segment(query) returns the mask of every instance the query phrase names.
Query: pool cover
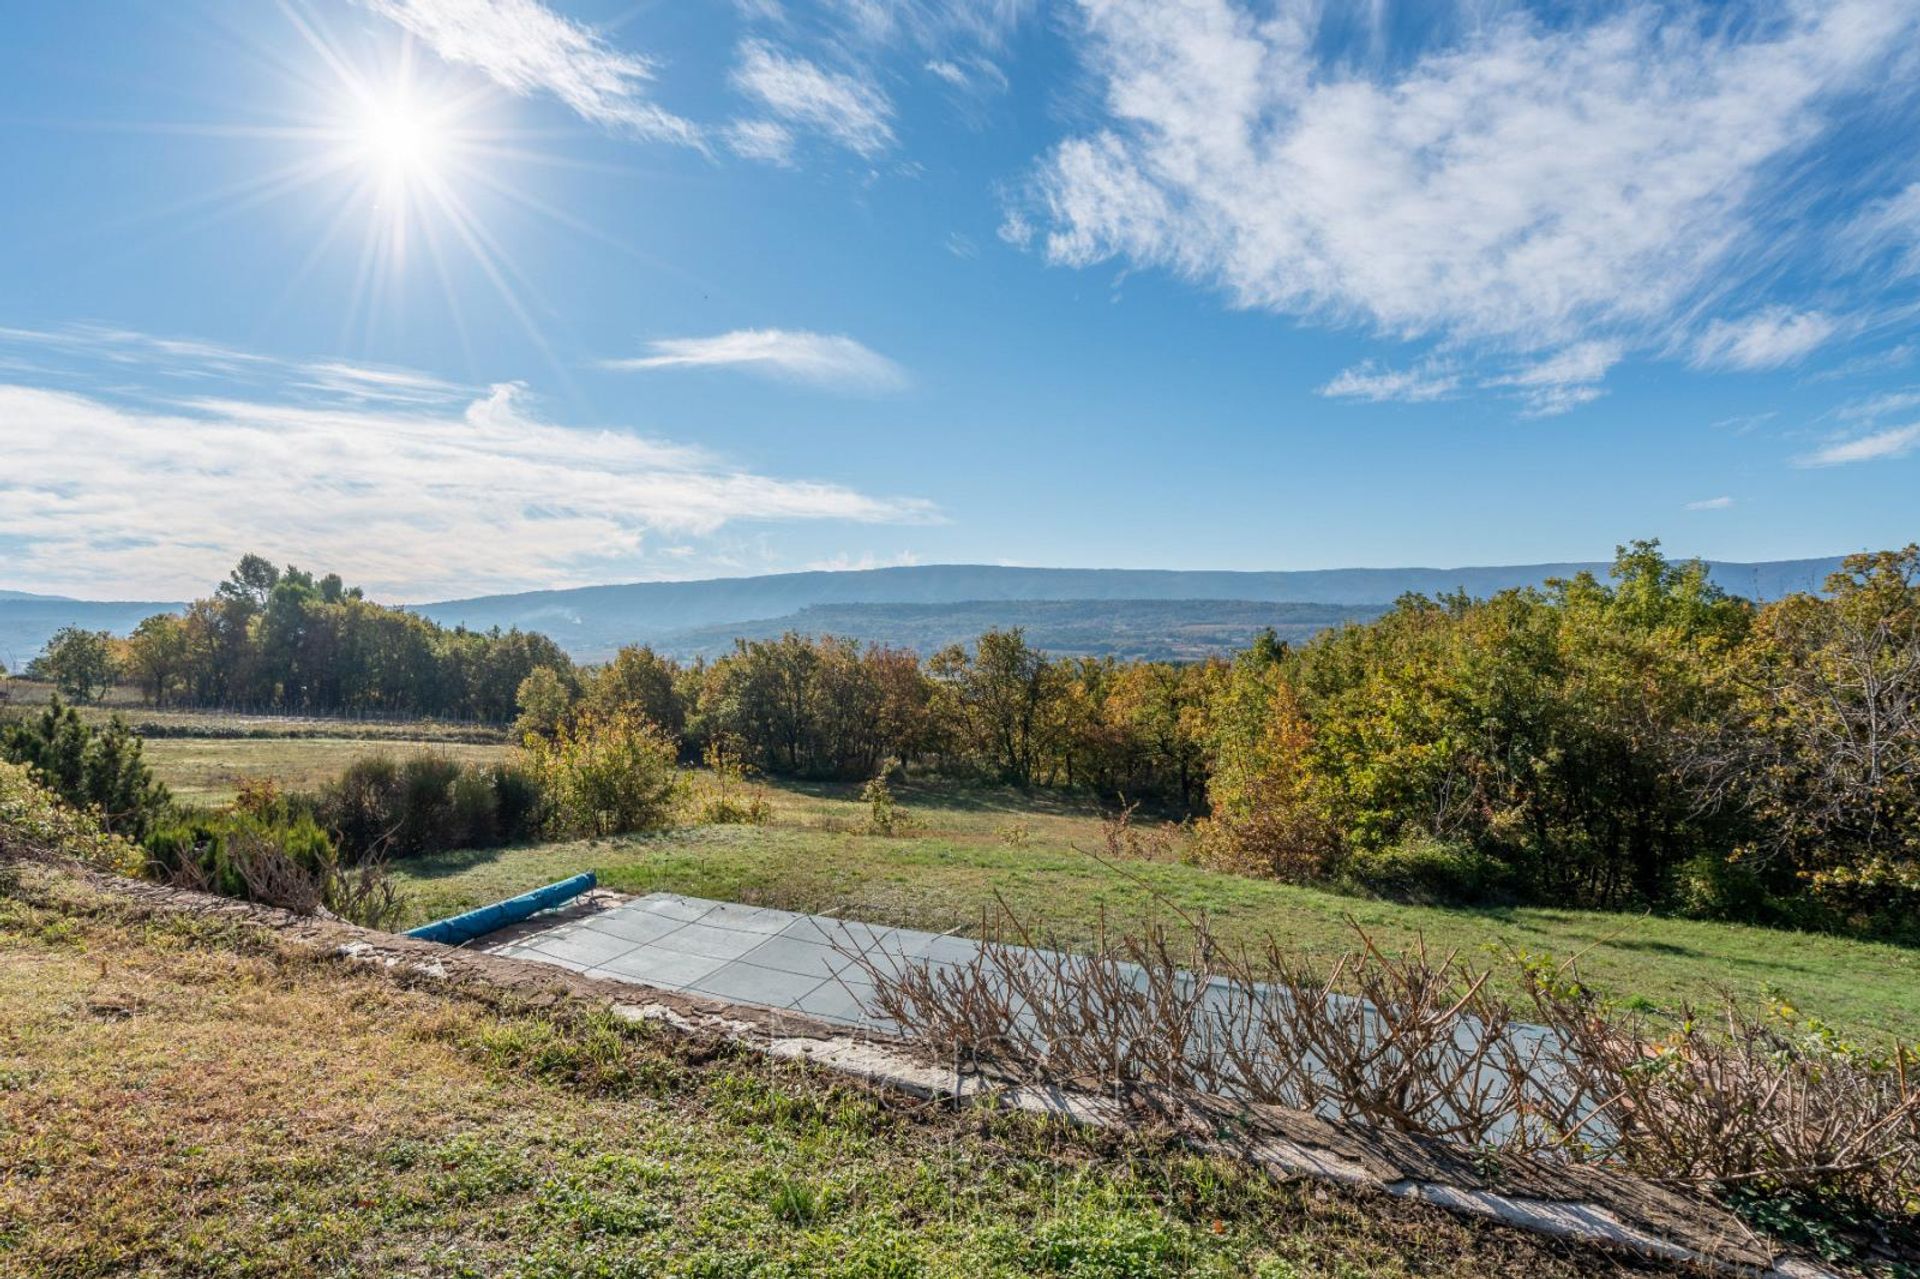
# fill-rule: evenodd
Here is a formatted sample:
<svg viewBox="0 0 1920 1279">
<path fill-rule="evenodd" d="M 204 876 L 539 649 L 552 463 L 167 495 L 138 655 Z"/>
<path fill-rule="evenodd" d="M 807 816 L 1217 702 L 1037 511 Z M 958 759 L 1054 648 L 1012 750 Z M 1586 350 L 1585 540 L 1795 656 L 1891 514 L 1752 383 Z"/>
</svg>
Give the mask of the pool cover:
<svg viewBox="0 0 1920 1279">
<path fill-rule="evenodd" d="M 937 964 L 965 963 L 977 952 L 976 944 L 963 938 L 902 929 L 882 928 L 828 917 L 665 894 L 653 894 L 586 915 L 557 914 L 547 926 L 538 914 L 497 943 L 481 945 L 492 953 L 552 963 L 588 975 L 804 1014 L 834 1023 L 879 1030 L 892 1028 L 864 1006 L 873 988 L 846 951 L 867 953 L 893 961 L 922 960 Z"/>
</svg>

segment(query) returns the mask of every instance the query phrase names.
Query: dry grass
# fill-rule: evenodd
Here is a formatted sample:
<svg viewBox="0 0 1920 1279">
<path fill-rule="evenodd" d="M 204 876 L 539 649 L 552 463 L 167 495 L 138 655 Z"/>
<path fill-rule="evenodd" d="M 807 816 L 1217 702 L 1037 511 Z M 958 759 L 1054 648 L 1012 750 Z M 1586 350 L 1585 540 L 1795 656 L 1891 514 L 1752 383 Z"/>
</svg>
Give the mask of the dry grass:
<svg viewBox="0 0 1920 1279">
<path fill-rule="evenodd" d="M 284 738 L 230 738 L 160 737 L 145 740 L 144 756 L 177 799 L 209 805 L 231 802 L 245 781 L 272 778 L 286 791 L 311 791 L 340 774 L 354 760 L 373 753 L 401 754 L 428 749 L 466 763 L 491 763 L 517 754 L 517 747 L 432 740 L 368 740 L 353 738 L 304 737 Z"/>
<path fill-rule="evenodd" d="M 1015 1116 L 921 1108 L 792 1066 L 693 1051 L 689 1045 L 584 1012 L 535 1011 L 468 994 L 403 987 L 361 970 L 289 952 L 271 937 L 208 920 L 137 917 L 47 870 L 25 867 L 0 902 L 0 1274 L 24 1276 L 330 1274 L 1053 1276 L 1584 1275 L 1625 1272 L 1626 1263 L 1394 1201 L 1305 1184 L 1277 1185 L 1236 1165 Z"/>
</svg>

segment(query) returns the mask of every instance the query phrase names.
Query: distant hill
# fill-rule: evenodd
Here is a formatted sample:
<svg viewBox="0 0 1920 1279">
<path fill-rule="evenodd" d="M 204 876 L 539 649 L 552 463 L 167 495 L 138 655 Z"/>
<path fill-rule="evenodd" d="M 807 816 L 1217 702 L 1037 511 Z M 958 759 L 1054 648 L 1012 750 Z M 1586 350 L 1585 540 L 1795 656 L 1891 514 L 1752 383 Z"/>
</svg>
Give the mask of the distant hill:
<svg viewBox="0 0 1920 1279">
<path fill-rule="evenodd" d="M 1403 594 L 1461 590 L 1480 596 L 1586 570 L 1605 575 L 1606 563 L 1566 563 L 1454 568 L 1348 569 L 1265 572 L 1026 568 L 973 565 L 940 565 L 602 586 L 487 596 L 414 606 L 416 611 L 445 625 L 539 631 L 550 635 L 580 661 L 602 660 L 626 642 L 649 642 L 675 652 L 711 652 L 727 646 L 735 635 L 776 635 L 786 629 L 829 631 L 926 650 L 996 625 L 1027 625 L 1036 640 L 1063 653 L 1198 654 L 1245 642 L 1233 639 L 1268 625 L 1292 636 L 1386 605 Z M 0 590 L 0 660 L 13 670 L 25 664 L 61 626 L 78 625 L 124 635 L 148 614 L 184 608 L 180 603 L 82 601 Z M 1715 581 L 1732 593 L 1763 601 L 1819 587 L 1840 560 L 1833 558 L 1709 565 Z M 1321 606 L 1331 610 L 1324 621 L 1299 613 L 1260 613 L 1256 606 Z"/>
<path fill-rule="evenodd" d="M 183 611 L 185 604 L 170 602 L 118 601 L 86 601 L 12 591 L 0 591 L 0 661 L 9 671 L 18 671 L 40 652 L 54 633 L 68 625 L 126 635 L 142 620 L 156 613 Z"/>
<path fill-rule="evenodd" d="M 1430 594 L 1458 590 L 1484 595 L 1586 570 L 1605 576 L 1607 563 L 1563 563 L 1461 568 L 1351 569 L 1263 572 L 1026 568 L 971 565 L 936 565 L 835 572 L 824 571 L 680 582 L 652 582 L 499 595 L 417 606 L 418 611 L 446 625 L 516 627 L 546 632 L 581 660 L 601 659 L 626 642 L 663 642 L 683 632 L 702 632 L 683 641 L 703 649 L 714 629 L 745 634 L 745 623 L 767 623 L 776 634 L 803 611 L 829 605 L 966 605 L 975 610 L 995 602 L 1203 601 L 1381 606 L 1410 591 Z M 1833 557 L 1810 560 L 1709 564 L 1715 581 L 1732 593 L 1763 601 L 1801 590 L 1817 590 L 1840 559 Z"/>
<path fill-rule="evenodd" d="M 1341 605 L 1225 600 L 1045 600 L 1037 601 L 972 601 L 953 604 L 820 604 L 778 618 L 730 623 L 669 633 L 652 641 L 658 650 L 678 658 L 715 657 L 732 649 L 735 638 L 772 639 L 786 632 L 841 635 L 927 654 L 953 643 L 967 643 L 993 627 L 1023 627 L 1030 642 L 1052 654 L 1158 660 L 1195 660 L 1244 648 L 1261 629 L 1270 627 L 1283 639 L 1298 643 L 1328 627 L 1378 616 L 1384 606 Z"/>
</svg>

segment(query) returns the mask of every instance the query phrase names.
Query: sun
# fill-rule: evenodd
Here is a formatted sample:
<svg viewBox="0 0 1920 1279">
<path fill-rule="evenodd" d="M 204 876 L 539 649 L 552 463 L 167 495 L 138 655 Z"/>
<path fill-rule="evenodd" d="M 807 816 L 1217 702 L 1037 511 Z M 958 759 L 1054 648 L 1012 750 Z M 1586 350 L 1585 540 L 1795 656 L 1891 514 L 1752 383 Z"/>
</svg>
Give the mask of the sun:
<svg viewBox="0 0 1920 1279">
<path fill-rule="evenodd" d="M 443 120 L 431 104 L 421 102 L 403 86 L 385 98 L 373 100 L 364 106 L 356 135 L 363 160 L 384 182 L 405 183 L 434 176 L 446 150 L 447 131 Z"/>
</svg>

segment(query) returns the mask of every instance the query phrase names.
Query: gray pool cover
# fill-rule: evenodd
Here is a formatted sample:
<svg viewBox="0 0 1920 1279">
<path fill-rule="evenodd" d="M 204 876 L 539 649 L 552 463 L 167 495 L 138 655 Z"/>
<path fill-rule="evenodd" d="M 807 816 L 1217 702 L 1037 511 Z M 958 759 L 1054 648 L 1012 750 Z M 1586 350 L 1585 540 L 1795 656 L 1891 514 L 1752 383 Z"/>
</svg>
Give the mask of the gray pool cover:
<svg viewBox="0 0 1920 1279">
<path fill-rule="evenodd" d="M 866 953 L 892 960 L 954 964 L 970 959 L 978 947 L 966 939 L 909 930 L 882 928 L 827 917 L 664 894 L 654 894 L 591 913 L 550 912 L 535 916 L 501 940 L 481 942 L 492 953 L 542 961 L 594 976 L 805 1014 L 836 1023 L 884 1030 L 889 1024 L 869 1014 L 863 1003 L 873 989 L 850 954 Z"/>
</svg>

